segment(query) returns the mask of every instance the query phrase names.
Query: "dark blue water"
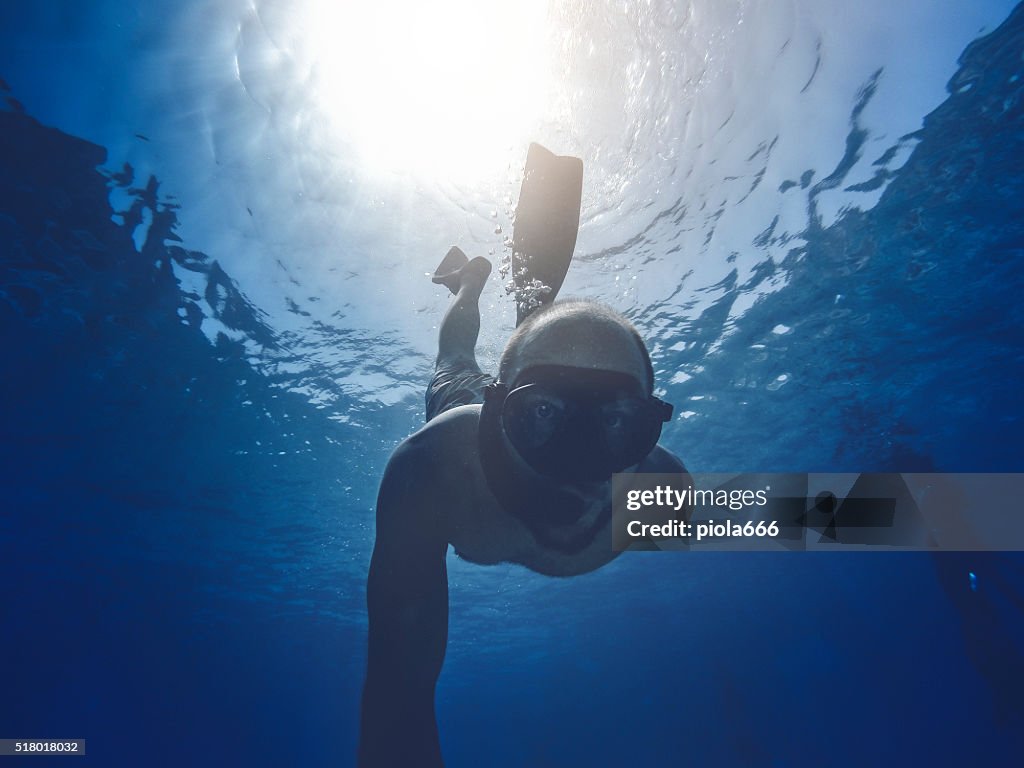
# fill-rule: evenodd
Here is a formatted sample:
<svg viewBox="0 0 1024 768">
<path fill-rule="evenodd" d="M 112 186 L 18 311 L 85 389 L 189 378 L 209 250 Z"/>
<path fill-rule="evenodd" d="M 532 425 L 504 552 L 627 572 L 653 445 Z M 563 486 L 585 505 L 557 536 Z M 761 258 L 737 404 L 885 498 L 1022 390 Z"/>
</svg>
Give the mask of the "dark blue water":
<svg viewBox="0 0 1024 768">
<path fill-rule="evenodd" d="M 372 500 L 387 453 L 417 422 L 415 398 L 389 408 L 340 393 L 330 412 L 351 416 L 338 422 L 272 374 L 255 370 L 242 341 L 202 334 L 197 300 L 224 326 L 267 350 L 281 349 L 283 337 L 212 257 L 190 249 L 177 235 L 179 208 L 161 193 L 159 180 L 108 164 L 104 149 L 36 122 L 5 84 L 0 119 L 0 586 L 0 737 L 86 738 L 93 765 L 350 765 L 355 752 L 366 623 L 362 589 L 373 538 Z M 790 556 L 633 554 L 579 580 L 553 581 L 510 567 L 481 571 L 451 558 L 451 644 L 438 691 L 438 715 L 449 765 L 1015 765 L 1024 746 L 1024 560 L 1015 555 Z M 866 146 L 855 104 L 844 162 L 792 182 L 809 190 L 811 226 L 783 261 L 764 260 L 751 280 L 725 279 L 709 309 L 680 321 L 686 296 L 633 313 L 645 335 L 663 342 L 654 362 L 665 380 L 680 369 L 698 374 L 667 387 L 667 398 L 701 414 L 666 431 L 666 443 L 693 468 L 834 471 L 1024 471 L 1021 383 L 1024 378 L 1024 106 L 1022 102 L 1024 11 L 1019 7 L 1002 26 L 965 50 L 945 101 L 925 119 L 910 159 L 895 173 L 879 163 L 880 203 L 824 226 L 814 213 L 816 196 L 844 183 L 844 169 Z M 781 274 L 787 284 L 729 321 L 735 299 Z M 767 401 L 744 381 L 769 381 L 785 371 L 789 381 Z M 171 266 L 202 276 L 204 296 L 188 295 Z M 386 341 L 386 328 L 351 329 L 360 344 Z M 141 220 L 152 220 L 140 249 L 131 238 Z"/>
</svg>

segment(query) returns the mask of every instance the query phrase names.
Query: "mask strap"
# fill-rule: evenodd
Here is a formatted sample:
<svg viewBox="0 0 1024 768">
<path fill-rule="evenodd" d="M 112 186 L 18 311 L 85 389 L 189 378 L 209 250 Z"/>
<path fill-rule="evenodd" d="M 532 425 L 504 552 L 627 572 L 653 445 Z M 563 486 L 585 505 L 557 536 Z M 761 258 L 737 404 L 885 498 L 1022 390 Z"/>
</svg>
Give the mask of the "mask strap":
<svg viewBox="0 0 1024 768">
<path fill-rule="evenodd" d="M 671 421 L 674 411 L 674 406 L 671 404 L 651 395 L 650 400 L 655 409 L 655 412 L 659 419 L 664 423 Z"/>
<path fill-rule="evenodd" d="M 482 388 L 485 403 L 497 399 L 504 400 L 507 396 L 509 392 L 509 386 L 502 382 L 496 380 Z"/>
</svg>

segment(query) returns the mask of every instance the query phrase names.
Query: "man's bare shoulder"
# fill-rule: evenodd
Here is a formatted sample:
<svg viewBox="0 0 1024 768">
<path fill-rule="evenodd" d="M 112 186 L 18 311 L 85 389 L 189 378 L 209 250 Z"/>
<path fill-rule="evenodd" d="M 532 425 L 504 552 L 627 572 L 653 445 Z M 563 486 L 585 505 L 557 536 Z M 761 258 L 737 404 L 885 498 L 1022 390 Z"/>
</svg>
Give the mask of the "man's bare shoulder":
<svg viewBox="0 0 1024 768">
<path fill-rule="evenodd" d="M 389 459 L 382 483 L 382 490 L 394 491 L 403 489 L 425 502 L 449 499 L 451 490 L 448 486 L 454 478 L 468 474 L 473 477 L 478 472 L 477 445 L 477 428 L 480 406 L 469 405 L 456 408 L 439 415 L 399 444 Z"/>
<path fill-rule="evenodd" d="M 657 445 L 648 456 L 638 469 L 638 471 L 648 473 L 662 473 L 689 474 L 682 461 L 674 454 L 660 445 Z"/>
<path fill-rule="evenodd" d="M 423 463 L 436 464 L 443 456 L 443 463 L 447 466 L 464 463 L 477 455 L 477 432 L 480 409 L 479 405 L 467 405 L 452 409 L 434 418 L 402 442 L 396 450 L 392 462 L 397 457 L 403 464 L 414 464 Z"/>
<path fill-rule="evenodd" d="M 435 417 L 408 438 L 406 442 L 414 441 L 418 443 L 423 441 L 430 442 L 437 440 L 448 440 L 458 436 L 472 435 L 475 441 L 481 405 L 466 405 L 453 408 Z"/>
</svg>

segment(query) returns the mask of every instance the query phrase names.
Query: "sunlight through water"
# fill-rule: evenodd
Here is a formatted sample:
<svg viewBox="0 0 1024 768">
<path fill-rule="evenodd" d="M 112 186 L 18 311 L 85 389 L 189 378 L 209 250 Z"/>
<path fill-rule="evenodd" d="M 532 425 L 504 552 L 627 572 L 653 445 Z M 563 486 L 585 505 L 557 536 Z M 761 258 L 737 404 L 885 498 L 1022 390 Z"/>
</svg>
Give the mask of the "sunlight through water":
<svg viewBox="0 0 1024 768">
<path fill-rule="evenodd" d="M 547 87 L 546 4 L 543 0 L 506 1 L 452 0 L 431 3 L 403 0 L 376 3 L 311 0 L 300 13 L 308 55 L 314 60 L 312 83 L 314 97 L 340 136 L 351 142 L 352 150 L 369 169 L 444 177 L 468 183 L 500 171 L 511 147 L 524 144 L 542 111 Z"/>
<path fill-rule="evenodd" d="M 136 65 L 109 78 L 125 85 L 119 98 L 98 93 L 83 107 L 73 78 L 53 81 L 60 97 L 25 104 L 42 119 L 109 148 L 108 168 L 131 164 L 137 180 L 160 179 L 159 197 L 179 204 L 176 237 L 213 257 L 276 333 L 272 347 L 223 322 L 224 313 L 205 300 L 204 276 L 176 264 L 172 267 L 212 343 L 222 334 L 241 342 L 252 365 L 288 378 L 281 384 L 330 409 L 340 390 L 386 406 L 399 397 L 411 410 L 420 408 L 419 381 L 432 362 L 447 295 L 426 278 L 451 244 L 500 264 L 510 237 L 527 144 L 532 140 L 584 160 L 584 195 L 576 257 L 562 293 L 604 300 L 636 321 L 672 382 L 701 381 L 704 361 L 683 367 L 675 357 L 689 349 L 677 330 L 690 324 L 707 330 L 707 351 L 716 352 L 761 300 L 786 288 L 794 259 L 815 235 L 853 211 L 871 211 L 917 147 L 924 117 L 943 101 L 963 47 L 1009 12 L 1010 0 L 947 3 L 866 1 L 853 14 L 843 0 L 724 0 L 702 3 L 541 0 L 522 2 L 331 2 L 327 0 L 192 0 L 167 13 L 144 13 L 102 26 Z M 484 366 L 494 363 L 515 320 L 499 279 L 491 279 L 483 295 L 485 315 L 478 352 Z M 741 380 L 788 392 L 801 380 L 788 366 Z M 386 329 L 390 354 L 376 354 L 363 329 Z M 44 61 L 25 57 L 23 72 L 48 73 Z M 770 323 L 796 329 L 797 318 L 784 316 Z M 847 311 L 844 299 L 829 298 L 835 313 Z M 10 68 L 5 77 L 15 87 L 24 78 Z"/>
</svg>

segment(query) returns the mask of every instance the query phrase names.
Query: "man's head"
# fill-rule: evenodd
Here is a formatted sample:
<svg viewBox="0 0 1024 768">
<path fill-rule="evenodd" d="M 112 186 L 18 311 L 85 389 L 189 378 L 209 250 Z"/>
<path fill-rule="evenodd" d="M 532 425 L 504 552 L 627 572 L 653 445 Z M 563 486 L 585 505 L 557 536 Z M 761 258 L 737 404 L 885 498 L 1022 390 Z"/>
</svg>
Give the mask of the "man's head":
<svg viewBox="0 0 1024 768">
<path fill-rule="evenodd" d="M 499 382 L 492 386 L 491 399 L 500 398 L 500 424 L 504 435 L 522 461 L 538 473 L 559 482 L 576 483 L 604 482 L 613 474 L 640 463 L 655 446 L 663 423 L 671 416 L 671 407 L 652 396 L 653 374 L 649 356 L 639 335 L 627 320 L 609 308 L 591 302 L 573 301 L 553 305 L 537 314 L 516 331 L 505 350 L 499 368 Z"/>
<path fill-rule="evenodd" d="M 565 301 L 538 311 L 517 328 L 504 351 L 499 367 L 499 380 L 488 386 L 480 416 L 481 461 L 489 483 L 504 507 L 524 521 L 541 544 L 566 552 L 577 552 L 588 545 L 610 516 L 607 484 L 613 474 L 640 464 L 656 446 L 662 424 L 670 418 L 672 407 L 653 397 L 653 370 L 645 345 L 633 326 L 621 315 L 602 305 L 585 301 Z"/>
<path fill-rule="evenodd" d="M 654 374 L 649 354 L 640 335 L 626 318 L 605 305 L 585 300 L 569 300 L 550 305 L 538 311 L 516 329 L 505 348 L 499 367 L 499 379 L 513 387 L 522 372 L 535 367 L 555 365 L 583 369 L 611 371 L 624 374 L 636 380 L 645 396 L 652 394 Z"/>
</svg>

